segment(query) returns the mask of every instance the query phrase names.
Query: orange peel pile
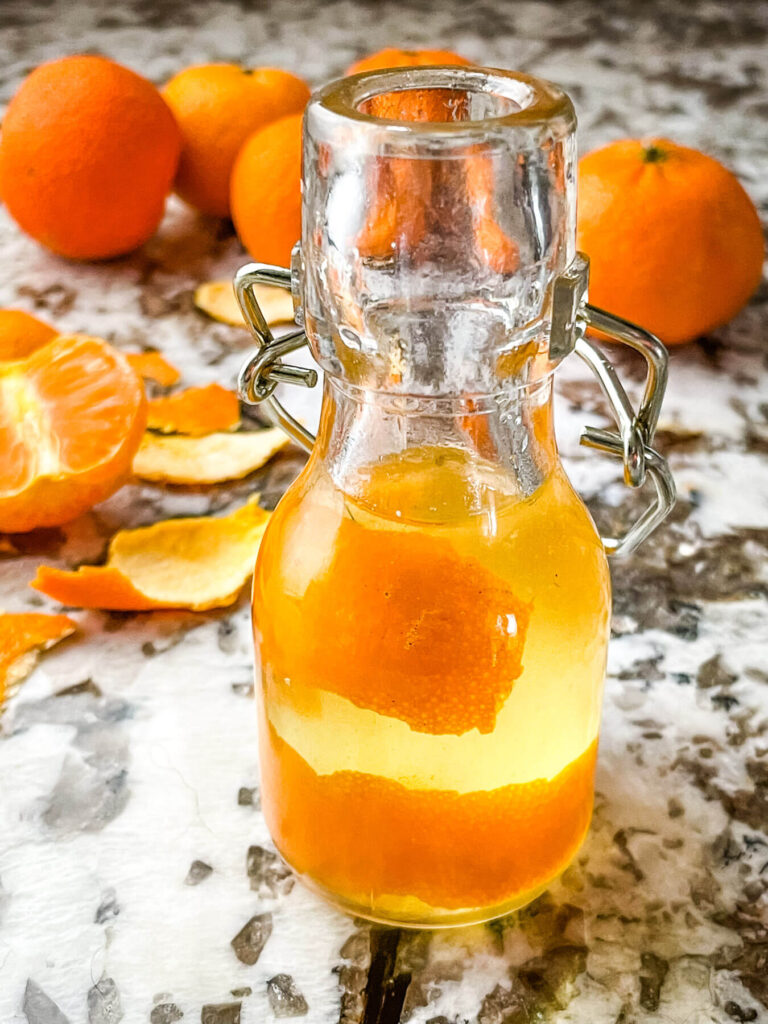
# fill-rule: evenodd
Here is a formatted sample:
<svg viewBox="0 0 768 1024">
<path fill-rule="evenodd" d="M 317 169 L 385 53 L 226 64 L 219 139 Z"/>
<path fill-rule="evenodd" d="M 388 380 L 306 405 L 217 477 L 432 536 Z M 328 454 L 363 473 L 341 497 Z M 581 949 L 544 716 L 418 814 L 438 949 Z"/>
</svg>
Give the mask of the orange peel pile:
<svg viewBox="0 0 768 1024">
<path fill-rule="evenodd" d="M 213 319 L 234 326 L 245 327 L 245 322 L 237 300 L 232 282 L 228 280 L 208 282 L 199 286 L 195 291 L 194 300 L 195 305 Z M 268 324 L 289 323 L 294 320 L 294 310 L 292 297 L 289 291 L 281 287 L 266 285 L 254 285 L 253 292 Z"/>
<path fill-rule="evenodd" d="M 133 462 L 134 475 L 144 480 L 176 484 L 213 484 L 243 478 L 262 466 L 289 442 L 288 437 L 278 428 L 236 433 L 218 432 L 201 437 L 168 436 L 146 433 Z"/>
<path fill-rule="evenodd" d="M 42 565 L 31 585 L 66 606 L 115 610 L 188 609 L 198 611 L 233 604 L 252 573 L 261 540 L 270 514 L 259 507 L 255 495 L 243 506 L 226 516 L 170 519 L 148 527 L 119 531 L 110 542 L 106 566 L 83 566 L 73 572 Z"/>
<path fill-rule="evenodd" d="M 152 350 L 136 353 L 124 353 L 129 364 L 142 378 L 153 381 L 163 387 L 169 387 L 178 382 L 181 375 L 179 370 L 165 359 L 159 351 Z"/>
<path fill-rule="evenodd" d="M 0 613 L 0 707 L 11 692 L 29 675 L 36 664 L 38 653 L 51 647 L 74 632 L 77 627 L 75 622 L 66 615 L 55 615 L 40 613 Z"/>
<path fill-rule="evenodd" d="M 236 428 L 240 421 L 239 401 L 235 392 L 214 383 L 205 386 L 188 388 L 166 397 L 149 400 L 147 428 L 165 433 L 175 433 L 198 436 Z"/>
</svg>

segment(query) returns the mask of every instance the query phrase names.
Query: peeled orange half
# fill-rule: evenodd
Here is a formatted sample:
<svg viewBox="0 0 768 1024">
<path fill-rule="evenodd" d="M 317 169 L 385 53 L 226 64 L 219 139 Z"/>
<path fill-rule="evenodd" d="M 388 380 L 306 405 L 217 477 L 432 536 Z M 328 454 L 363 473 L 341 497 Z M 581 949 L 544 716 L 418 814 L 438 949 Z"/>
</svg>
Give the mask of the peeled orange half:
<svg viewBox="0 0 768 1024">
<path fill-rule="evenodd" d="M 142 381 L 123 355 L 101 339 L 80 335 L 58 336 L 26 358 L 0 364 L 0 532 L 19 532 L 66 523 L 113 493 L 131 472 L 132 459 L 140 444 L 146 422 L 146 403 Z"/>
</svg>

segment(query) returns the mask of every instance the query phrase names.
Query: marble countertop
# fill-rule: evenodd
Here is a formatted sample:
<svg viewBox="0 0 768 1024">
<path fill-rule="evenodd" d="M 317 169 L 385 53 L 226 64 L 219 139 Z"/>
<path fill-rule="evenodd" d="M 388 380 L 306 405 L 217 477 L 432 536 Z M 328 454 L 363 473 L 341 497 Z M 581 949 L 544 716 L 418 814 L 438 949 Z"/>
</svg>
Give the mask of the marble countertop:
<svg viewBox="0 0 768 1024">
<path fill-rule="evenodd" d="M 46 655 L 0 721 L 0 1024 L 237 1024 L 261 1024 L 293 1012 L 309 1024 L 461 1024 L 522 1024 L 547 1020 L 577 1024 L 687 1024 L 768 1021 L 768 348 L 768 293 L 765 287 L 730 326 L 672 355 L 670 387 L 659 436 L 676 476 L 681 498 L 671 519 L 634 557 L 613 564 L 614 614 L 593 826 L 581 854 L 559 883 L 528 909 L 492 925 L 432 934 L 371 928 L 332 911 L 293 880 L 276 858 L 260 811 L 248 604 L 205 615 L 75 613 L 83 634 Z M 36 63 L 71 51 L 107 53 L 160 82 L 181 66 L 211 59 L 285 65 L 317 83 L 339 72 L 357 55 L 393 43 L 450 46 L 483 63 L 519 67 L 559 81 L 572 93 L 580 117 L 582 149 L 625 135 L 663 134 L 707 150 L 730 164 L 768 216 L 768 6 L 740 0 L 724 3 L 448 2 L 264 2 L 126 0 L 121 4 L 28 1 L 0 6 L 0 101 L 7 102 L 20 78 Z M 244 332 L 207 321 L 191 304 L 197 282 L 231 273 L 244 259 L 229 231 L 172 203 L 161 231 L 140 254 L 102 266 L 69 265 L 22 237 L 0 210 L 0 305 L 20 305 L 67 329 L 102 335 L 127 348 L 155 345 L 184 370 L 187 382 L 232 381 L 249 343 Z M 99 558 L 115 528 L 225 508 L 257 489 L 272 506 L 303 461 L 292 448 L 243 484 L 200 491 L 133 485 L 67 528 L 30 535 L 0 565 L 0 605 L 11 611 L 49 606 L 26 585 L 40 561 L 66 565 Z M 577 428 L 602 410 L 596 386 L 570 365 L 560 375 L 558 410 L 569 472 L 602 524 L 632 514 L 639 499 L 615 486 L 616 465 L 574 446 Z"/>
</svg>

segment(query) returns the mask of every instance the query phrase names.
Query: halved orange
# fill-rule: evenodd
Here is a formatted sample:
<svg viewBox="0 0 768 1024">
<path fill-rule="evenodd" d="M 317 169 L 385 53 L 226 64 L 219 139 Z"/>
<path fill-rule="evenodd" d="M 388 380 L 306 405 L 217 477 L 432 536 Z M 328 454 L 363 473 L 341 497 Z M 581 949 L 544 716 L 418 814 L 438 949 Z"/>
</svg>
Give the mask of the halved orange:
<svg viewBox="0 0 768 1024">
<path fill-rule="evenodd" d="M 58 525 L 69 521 L 112 494 L 130 474 L 132 459 L 140 444 L 146 422 L 146 403 L 142 381 L 123 355 L 101 339 L 80 335 L 59 336 L 24 359 L 0 364 L 0 532 L 18 532 Z"/>
</svg>

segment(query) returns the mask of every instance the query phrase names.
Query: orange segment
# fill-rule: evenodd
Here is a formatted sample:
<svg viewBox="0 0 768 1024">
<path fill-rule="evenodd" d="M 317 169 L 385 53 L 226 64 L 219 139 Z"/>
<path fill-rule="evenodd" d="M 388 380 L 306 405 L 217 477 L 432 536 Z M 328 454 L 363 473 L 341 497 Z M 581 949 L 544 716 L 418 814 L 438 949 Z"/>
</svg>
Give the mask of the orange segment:
<svg viewBox="0 0 768 1024">
<path fill-rule="evenodd" d="M 206 386 L 189 388 L 167 397 L 156 398 L 149 402 L 147 427 L 165 433 L 178 433 L 196 436 L 235 428 L 240 422 L 239 402 L 236 393 L 213 383 Z"/>
<path fill-rule="evenodd" d="M 70 606 L 119 610 L 146 610 L 164 608 L 184 608 L 202 610 L 230 605 L 237 597 L 252 571 L 269 514 L 258 506 L 256 497 L 224 518 L 203 517 L 169 520 L 139 529 L 120 531 L 111 541 L 106 567 L 82 567 L 75 571 L 65 571 L 42 565 L 31 585 L 63 604 Z"/>
<path fill-rule="evenodd" d="M 180 375 L 180 371 L 163 357 L 161 353 L 155 350 L 136 353 L 125 353 L 126 359 L 131 367 L 144 379 L 152 380 L 163 387 L 169 387 L 178 382 Z"/>
<path fill-rule="evenodd" d="M 460 735 L 473 728 L 489 733 L 520 672 L 531 607 L 512 594 L 504 582 L 472 557 L 461 557 L 448 542 L 421 534 L 366 529 L 348 518 L 340 526 L 328 571 L 311 581 L 303 595 L 284 594 L 261 627 L 263 643 L 278 671 L 297 686 L 318 687 L 347 698 L 359 707 L 400 719 L 419 732 Z M 272 635 L 272 622 L 281 623 L 280 635 Z"/>
<path fill-rule="evenodd" d="M 146 420 L 146 404 L 141 380 L 122 355 L 103 340 L 82 335 L 58 336 L 25 359 L 0 365 L 0 531 L 17 532 L 67 522 L 113 493 L 130 473 L 131 462 L 141 440 Z"/>
<path fill-rule="evenodd" d="M 462 794 L 449 790 L 411 789 L 383 777 L 348 770 L 320 776 L 263 721 L 260 732 L 263 810 L 277 847 L 299 873 L 306 874 L 332 892 L 364 904 L 383 895 L 414 896 L 436 908 L 461 908 L 499 904 L 536 889 L 564 870 L 585 835 L 591 814 L 597 741 L 553 778 Z"/>
<path fill-rule="evenodd" d="M 0 613 L 0 707 L 12 688 L 20 684 L 33 669 L 38 652 L 47 649 L 73 633 L 77 627 L 75 621 L 64 615 L 52 615 L 40 613 Z"/>
<path fill-rule="evenodd" d="M 53 339 L 58 333 L 54 328 L 26 312 L 14 309 L 0 309 L 0 361 L 23 359 L 40 347 Z"/>
</svg>

